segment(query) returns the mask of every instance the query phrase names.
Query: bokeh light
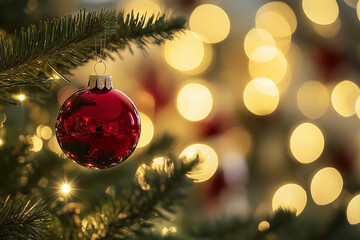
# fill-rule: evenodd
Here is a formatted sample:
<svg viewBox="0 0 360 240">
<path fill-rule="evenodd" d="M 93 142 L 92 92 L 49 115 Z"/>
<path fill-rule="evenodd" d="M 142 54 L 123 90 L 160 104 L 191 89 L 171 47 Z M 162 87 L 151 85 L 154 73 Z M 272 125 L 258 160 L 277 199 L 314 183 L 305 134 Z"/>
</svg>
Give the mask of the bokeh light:
<svg viewBox="0 0 360 240">
<path fill-rule="evenodd" d="M 292 153 L 296 160 L 297 160 L 301 163 L 310 163 L 314 161 L 319 158 L 323 151 L 325 142 L 324 137 L 320 129 L 316 125 L 309 123 L 303 123 L 296 127 L 291 136 L 290 141 L 290 148 Z"/>
<path fill-rule="evenodd" d="M 161 14 L 161 9 L 159 5 L 155 2 L 151 0 L 132 0 L 128 2 L 124 10 L 124 14 L 126 15 L 132 12 L 133 10 L 135 17 L 138 13 L 140 17 L 141 16 L 144 14 L 146 14 L 146 19 L 148 19 L 153 15 L 158 16 L 156 15 Z"/>
<path fill-rule="evenodd" d="M 245 88 L 243 96 L 245 105 L 248 110 L 253 113 L 257 115 L 267 115 L 273 112 L 277 108 L 279 101 L 279 92 L 275 84 L 270 80 L 266 78 L 256 78 L 248 83 Z"/>
<path fill-rule="evenodd" d="M 346 80 L 337 84 L 334 89 L 333 89 L 331 98 L 332 104 L 337 113 L 345 117 L 349 117 L 355 114 L 356 110 L 356 101 L 360 95 L 360 90 L 358 86 L 352 82 L 347 80 Z"/>
<path fill-rule="evenodd" d="M 184 158 L 184 161 L 190 161 L 194 159 L 198 156 L 199 158 L 199 163 L 194 167 L 192 171 L 187 174 L 188 178 L 194 179 L 194 182 L 203 182 L 209 179 L 213 176 L 216 171 L 218 167 L 218 157 L 216 153 L 210 146 L 203 144 L 193 144 L 184 149 L 180 155 L 180 158 Z"/>
<path fill-rule="evenodd" d="M 321 82 L 317 81 L 307 81 L 301 86 L 297 94 L 297 103 L 300 110 L 305 116 L 312 119 L 316 119 L 321 117 L 327 110 L 330 104 L 330 95 L 327 89 Z"/>
<path fill-rule="evenodd" d="M 305 190 L 300 186 L 299 185 L 290 183 L 291 184 L 288 184 L 284 185 L 277 190 L 274 195 L 272 201 L 272 207 L 273 211 L 275 211 L 280 208 L 290 209 L 291 210 L 296 211 L 297 216 L 302 212 L 306 205 L 307 201 L 307 196 Z"/>
<path fill-rule="evenodd" d="M 140 117 L 141 121 L 141 132 L 139 140 L 137 147 L 139 148 L 144 147 L 149 144 L 153 137 L 154 133 L 154 126 L 152 121 L 145 113 L 139 112 Z"/>
<path fill-rule="evenodd" d="M 330 203 L 334 201 L 340 194 L 342 190 L 343 186 L 343 180 L 341 174 L 334 168 L 330 167 L 326 167 L 318 171 L 314 176 L 311 183 L 311 194 L 313 199 L 316 204 L 321 205 L 325 205 Z"/>
<path fill-rule="evenodd" d="M 42 149 L 43 145 L 43 141 L 38 137 L 34 135 L 31 139 L 32 143 L 31 151 L 36 152 L 40 151 Z"/>
<path fill-rule="evenodd" d="M 206 87 L 201 84 L 195 83 L 191 83 L 184 86 L 180 91 L 177 98 L 177 106 L 179 111 L 182 116 L 188 120 L 193 121 L 199 121 L 207 117 L 211 111 L 213 105 L 213 101 L 212 96 L 210 92 Z"/>
<path fill-rule="evenodd" d="M 285 19 L 287 23 L 287 24 L 284 24 L 276 27 L 281 29 L 282 28 L 286 28 L 282 31 L 287 30 L 287 25 L 288 24 L 289 28 L 290 26 L 291 34 L 294 33 L 297 27 L 297 21 L 295 13 L 293 11 L 286 3 L 278 1 L 273 1 L 263 5 L 257 12 L 256 17 L 260 17 L 263 14 L 267 12 L 273 12 L 279 14 Z M 289 32 L 285 32 L 285 35 L 291 35 L 287 33 Z M 283 36 L 278 36 L 274 35 L 274 36 L 279 37 L 285 37 L 282 35 Z M 274 28 L 275 26 L 271 26 L 269 27 Z"/>
<path fill-rule="evenodd" d="M 259 223 L 258 228 L 259 231 L 264 231 L 270 228 L 270 226 L 269 222 L 265 221 L 263 221 Z"/>
<path fill-rule="evenodd" d="M 286 37 L 292 34 L 292 31 L 290 26 L 289 23 L 284 16 L 277 12 L 273 11 L 258 11 L 256 15 L 256 19 L 255 20 L 257 29 L 258 28 L 260 28 L 264 29 L 269 32 L 272 36 L 277 37 Z"/>
<path fill-rule="evenodd" d="M 49 140 L 52 136 L 52 129 L 48 126 L 44 126 L 41 130 L 41 137 L 46 140 Z"/>
<path fill-rule="evenodd" d="M 147 165 L 143 163 L 138 168 L 135 174 L 135 178 L 137 179 L 138 183 L 141 188 L 141 189 L 145 191 L 150 189 L 150 185 L 146 182 L 145 175 L 146 171 L 150 169 L 151 168 Z"/>
<path fill-rule="evenodd" d="M 208 70 L 211 65 L 212 61 L 213 63 L 214 54 L 214 50 L 212 45 L 211 44 L 203 43 L 204 51 L 204 55 L 202 60 L 200 64 L 195 68 L 191 70 L 185 71 L 183 71 L 183 73 L 191 75 L 197 75 L 203 73 L 207 70 Z"/>
<path fill-rule="evenodd" d="M 276 48 L 275 41 L 271 34 L 264 30 L 259 28 L 254 28 L 249 31 L 245 37 L 244 42 L 244 46 L 245 52 L 250 60 L 251 60 L 255 62 L 267 62 L 271 60 L 275 57 L 276 52 Z"/>
<path fill-rule="evenodd" d="M 317 24 L 326 25 L 333 23 L 337 18 L 339 14 L 339 8 L 337 3 L 336 0 L 302 0 L 302 6 L 306 16 L 312 21 Z"/>
<path fill-rule="evenodd" d="M 347 215 L 347 219 L 349 223 L 353 225 L 356 224 L 360 223 L 360 194 L 352 198 L 348 205 L 346 213 Z"/>
<path fill-rule="evenodd" d="M 151 168 L 156 170 L 160 172 L 161 171 L 162 171 L 169 174 L 174 171 L 174 164 L 173 162 L 169 164 L 168 163 L 167 158 L 163 157 L 156 157 L 158 158 L 154 158 L 151 165 Z"/>
<path fill-rule="evenodd" d="M 164 48 L 164 54 L 166 62 L 171 66 L 176 69 L 182 71 L 189 71 L 193 70 L 198 67 L 199 67 L 203 60 L 204 56 L 204 46 L 202 42 L 197 35 L 190 31 L 184 31 L 186 32 L 178 37 L 180 38 L 176 38 L 172 41 L 166 41 Z"/>
<path fill-rule="evenodd" d="M 321 36 L 326 38 L 330 38 L 335 36 L 339 31 L 341 27 L 341 21 L 338 17 L 335 22 L 331 24 L 327 25 L 312 24 L 315 31 Z"/>
<path fill-rule="evenodd" d="M 249 71 L 252 78 L 266 78 L 270 79 L 276 84 L 280 83 L 283 79 L 286 73 L 287 69 L 288 66 L 287 61 L 281 51 L 280 51 L 276 49 L 275 55 L 270 61 L 264 62 L 258 62 L 252 61 L 250 58 L 249 63 Z"/>
<path fill-rule="evenodd" d="M 212 4 L 203 4 L 194 9 L 190 17 L 189 22 L 190 27 L 191 31 L 195 32 L 200 37 L 202 41 L 209 43 L 217 43 L 224 40 L 228 36 L 230 29 L 230 22 L 229 18 L 224 10 L 217 6 Z"/>
<path fill-rule="evenodd" d="M 1 147 L 4 143 L 4 142 L 1 138 L 0 140 L 0 145 Z"/>
</svg>

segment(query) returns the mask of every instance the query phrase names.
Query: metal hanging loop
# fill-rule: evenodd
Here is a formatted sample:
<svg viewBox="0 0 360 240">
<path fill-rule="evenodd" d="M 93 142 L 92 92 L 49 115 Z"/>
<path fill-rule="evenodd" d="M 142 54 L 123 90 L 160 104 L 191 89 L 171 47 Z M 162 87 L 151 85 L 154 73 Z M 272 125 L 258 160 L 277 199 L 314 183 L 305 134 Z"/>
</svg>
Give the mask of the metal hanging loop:
<svg viewBox="0 0 360 240">
<path fill-rule="evenodd" d="M 98 75 L 99 75 L 96 69 L 96 67 L 98 63 L 102 63 L 104 67 L 104 70 L 102 74 L 100 75 L 104 75 L 106 73 L 106 69 L 107 67 L 104 61 L 101 59 L 100 61 L 96 61 L 95 65 L 94 66 L 94 70 L 97 76 Z"/>
</svg>

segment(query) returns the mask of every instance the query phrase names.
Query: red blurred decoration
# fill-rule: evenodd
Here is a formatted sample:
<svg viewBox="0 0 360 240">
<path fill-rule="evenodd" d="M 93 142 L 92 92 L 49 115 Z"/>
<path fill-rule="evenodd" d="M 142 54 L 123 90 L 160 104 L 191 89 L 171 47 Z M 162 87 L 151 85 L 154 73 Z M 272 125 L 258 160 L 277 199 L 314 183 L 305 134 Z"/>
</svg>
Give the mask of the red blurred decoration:
<svg viewBox="0 0 360 240">
<path fill-rule="evenodd" d="M 205 138 L 215 136 L 223 133 L 231 127 L 233 126 L 234 122 L 234 116 L 230 116 L 229 114 L 225 113 L 220 113 L 216 115 L 211 117 L 212 118 L 207 118 L 202 121 L 198 123 L 200 131 L 201 137 Z"/>
<path fill-rule="evenodd" d="M 117 165 L 127 159 L 133 152 L 137 144 L 140 133 L 140 118 L 137 109 L 130 99 L 122 92 L 111 88 L 109 89 L 104 88 L 101 90 L 96 87 L 92 89 L 83 89 L 76 92 L 67 99 L 61 107 L 57 117 L 56 130 L 57 139 L 62 149 L 66 155 L 77 163 L 84 166 L 101 169 L 112 167 Z"/>
<path fill-rule="evenodd" d="M 316 65 L 318 65 L 318 68 L 321 74 L 324 81 L 325 82 L 329 82 L 335 78 L 337 74 L 345 65 L 345 63 L 346 59 L 344 54 L 335 47 L 331 46 L 328 46 L 322 43 L 315 46 L 314 51 L 313 50 Z"/>
<path fill-rule="evenodd" d="M 174 94 L 175 89 L 172 81 L 169 81 L 169 77 L 166 74 L 161 68 L 157 68 L 154 64 L 147 62 L 141 65 L 141 70 L 139 76 L 139 78 L 143 85 L 143 88 L 154 98 L 155 104 L 155 110 L 157 111 L 161 109 L 170 103 L 175 93 Z"/>
<path fill-rule="evenodd" d="M 354 150 L 350 147 L 346 145 L 341 145 L 337 147 L 335 147 L 332 151 L 333 163 L 335 168 L 338 169 L 341 173 L 345 173 L 346 174 L 352 171 L 354 168 L 356 161 L 356 154 Z"/>
</svg>

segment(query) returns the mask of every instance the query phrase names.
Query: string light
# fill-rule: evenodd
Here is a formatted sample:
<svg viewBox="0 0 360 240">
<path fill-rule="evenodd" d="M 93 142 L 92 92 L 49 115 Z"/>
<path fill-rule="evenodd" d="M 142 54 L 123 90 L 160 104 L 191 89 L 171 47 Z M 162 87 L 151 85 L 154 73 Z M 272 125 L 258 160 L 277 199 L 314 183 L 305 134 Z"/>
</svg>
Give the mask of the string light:
<svg viewBox="0 0 360 240">
<path fill-rule="evenodd" d="M 320 129 L 316 125 L 309 123 L 302 123 L 296 127 L 292 134 L 290 138 L 290 148 L 292 153 L 296 160 L 304 164 L 312 162 L 319 158 L 323 151 L 325 142 L 324 137 Z"/>
<path fill-rule="evenodd" d="M 1 147 L 4 143 L 2 139 L 0 139 L 0 145 Z"/>
<path fill-rule="evenodd" d="M 257 115 L 267 115 L 273 112 L 277 108 L 279 101 L 279 92 L 275 84 L 270 79 L 264 78 L 256 78 L 248 83 L 243 93 L 244 103 L 247 109 L 251 112 Z"/>
<path fill-rule="evenodd" d="M 302 6 L 306 16 L 312 21 L 317 24 L 324 25 L 332 24 L 337 18 L 339 14 L 339 8 L 337 3 L 336 0 L 302 0 Z"/>
<path fill-rule="evenodd" d="M 265 231 L 270 228 L 270 226 L 269 222 L 265 221 L 263 221 L 259 223 L 258 228 L 259 231 Z"/>
<path fill-rule="evenodd" d="M 346 213 L 347 213 L 347 218 L 349 223 L 353 225 L 360 223 L 360 194 L 352 198 L 348 205 Z"/>
<path fill-rule="evenodd" d="M 154 133 L 154 126 L 152 121 L 145 113 L 139 112 L 140 117 L 141 121 L 141 132 L 139 140 L 137 147 L 139 148 L 147 146 L 151 141 L 153 137 Z"/>
<path fill-rule="evenodd" d="M 71 188 L 69 184 L 66 183 L 61 186 L 61 190 L 63 194 L 69 194 L 71 190 Z"/>
<path fill-rule="evenodd" d="M 330 167 L 326 167 L 318 171 L 314 176 L 311 183 L 311 193 L 312 197 L 316 204 L 321 205 L 325 205 L 330 203 L 334 201 L 340 194 L 342 190 L 343 186 L 343 180 L 340 173 L 334 168 Z"/>
<path fill-rule="evenodd" d="M 19 94 L 18 97 L 18 98 L 21 102 L 25 100 L 26 98 L 27 97 L 23 94 Z"/>
<path fill-rule="evenodd" d="M 180 154 L 180 158 L 184 158 L 184 161 L 190 161 L 199 156 L 199 163 L 194 167 L 192 171 L 187 174 L 188 178 L 194 179 L 194 182 L 203 182 L 211 178 L 216 171 L 218 166 L 218 157 L 216 153 L 210 146 L 203 144 L 193 144 L 184 149 L 182 153 Z"/>
<path fill-rule="evenodd" d="M 358 86 L 354 83 L 350 81 L 346 80 L 341 82 L 336 85 L 332 92 L 331 99 L 332 104 L 337 113 L 344 117 L 349 117 L 355 114 L 356 110 L 356 101 L 360 94 L 360 90 Z"/>
<path fill-rule="evenodd" d="M 276 51 L 275 45 L 275 41 L 271 34 L 263 29 L 259 28 L 254 28 L 249 31 L 245 37 L 244 42 L 244 46 L 245 52 L 250 60 L 254 61 L 255 62 L 267 62 L 271 60 L 275 57 Z"/>
<path fill-rule="evenodd" d="M 189 21 L 190 29 L 198 35 L 202 41 L 209 43 L 217 43 L 222 41 L 228 36 L 230 29 L 230 22 L 229 18 L 224 10 L 217 6 L 212 4 L 203 4 L 194 9 L 190 17 Z"/>
<path fill-rule="evenodd" d="M 328 108 L 330 103 L 329 99 L 330 99 L 329 95 L 330 95 L 327 89 L 321 82 L 317 81 L 306 81 L 300 88 L 297 94 L 297 103 L 300 110 L 306 117 L 313 119 L 319 118 L 326 112 Z"/>
<path fill-rule="evenodd" d="M 213 99 L 211 94 L 208 88 L 201 84 L 197 83 L 191 83 L 184 86 L 180 91 L 177 98 L 177 106 L 178 110 L 182 116 L 186 119 L 190 121 L 198 121 L 202 120 L 207 117 L 210 113 L 213 105 Z"/>
<path fill-rule="evenodd" d="M 285 208 L 296 211 L 297 216 L 302 212 L 306 205 L 307 200 L 307 196 L 305 190 L 300 186 L 296 184 L 286 184 L 279 188 L 275 193 L 273 197 L 272 204 L 273 211 L 275 211 L 279 208 Z"/>
</svg>

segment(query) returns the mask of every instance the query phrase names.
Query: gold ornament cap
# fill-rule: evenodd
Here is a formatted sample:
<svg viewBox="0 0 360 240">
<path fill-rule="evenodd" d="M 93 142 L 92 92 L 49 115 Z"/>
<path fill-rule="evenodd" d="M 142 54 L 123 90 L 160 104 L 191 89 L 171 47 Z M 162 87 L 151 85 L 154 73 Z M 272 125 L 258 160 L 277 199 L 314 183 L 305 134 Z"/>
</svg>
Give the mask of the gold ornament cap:
<svg viewBox="0 0 360 240">
<path fill-rule="evenodd" d="M 91 89 L 98 88 L 99 90 L 103 90 L 104 88 L 108 90 L 111 90 L 112 88 L 112 76 L 108 75 L 89 75 L 88 88 Z"/>
</svg>

